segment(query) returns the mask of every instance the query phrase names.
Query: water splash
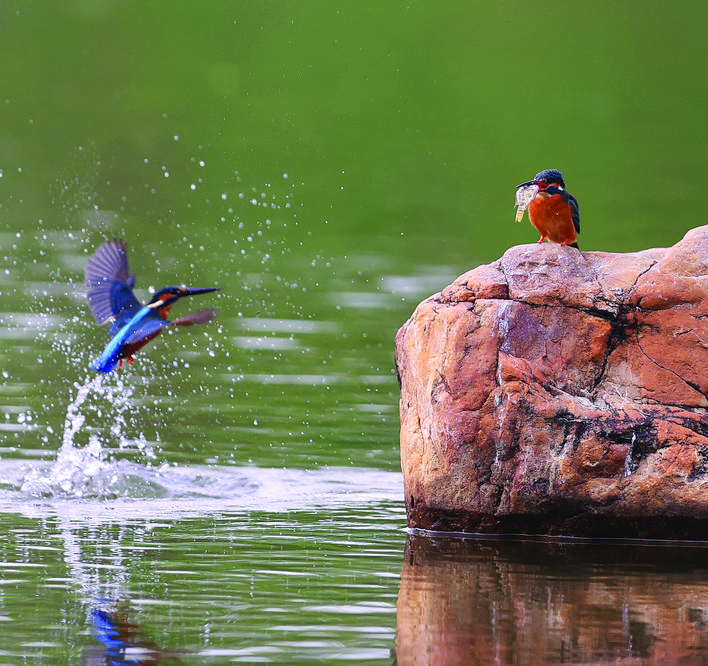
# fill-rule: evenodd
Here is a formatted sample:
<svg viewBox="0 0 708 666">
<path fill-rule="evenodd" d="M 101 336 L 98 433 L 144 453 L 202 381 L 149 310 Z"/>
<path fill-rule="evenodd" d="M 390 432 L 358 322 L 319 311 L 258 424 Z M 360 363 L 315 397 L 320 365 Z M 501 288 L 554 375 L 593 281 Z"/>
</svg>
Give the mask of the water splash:
<svg viewBox="0 0 708 666">
<path fill-rule="evenodd" d="M 401 473 L 354 467 L 326 467 L 309 470 L 274 468 L 213 466 L 197 465 L 148 467 L 124 460 L 106 466 L 106 473 L 98 476 L 106 484 L 100 487 L 104 494 L 86 492 L 85 497 L 75 498 L 65 494 L 49 495 L 43 502 L 28 502 L 26 493 L 8 489 L 0 489 L 0 509 L 7 513 L 19 513 L 31 518 L 58 516 L 72 526 L 110 524 L 114 526 L 135 520 L 166 521 L 209 515 L 220 512 L 251 512 L 290 513 L 294 511 L 343 510 L 371 504 L 389 503 L 400 512 L 403 489 Z M 20 463 L 14 462 L 3 466 L 3 474 L 8 485 L 13 485 L 14 473 L 20 474 Z"/>
<path fill-rule="evenodd" d="M 135 388 L 120 378 L 114 383 L 104 383 L 105 378 L 101 375 L 96 375 L 80 384 L 75 384 L 78 393 L 67 409 L 61 444 L 55 463 L 47 470 L 34 468 L 26 476 L 21 488 L 22 492 L 33 497 L 104 498 L 114 498 L 129 493 L 130 485 L 126 480 L 125 469 L 111 456 L 110 438 L 115 439 L 118 449 L 130 449 L 141 452 L 149 458 L 155 458 L 154 453 L 142 435 L 136 440 L 128 440 L 123 433 L 127 430 L 125 415 L 131 405 Z M 107 403 L 113 422 L 108 432 L 109 438 L 103 442 L 96 432 L 88 432 L 88 443 L 82 447 L 77 441 L 77 435 L 86 428 L 86 412 L 93 412 L 102 417 L 105 407 L 101 406 L 102 402 Z"/>
<path fill-rule="evenodd" d="M 78 390 L 76 398 L 68 407 L 64 425 L 64 429 L 60 454 L 68 454 L 70 450 L 74 450 L 74 436 L 78 432 L 85 422 L 85 417 L 80 411 L 81 406 L 84 404 L 92 389 L 98 392 L 102 387 L 102 378 L 99 374 L 83 385 L 78 385 Z"/>
</svg>

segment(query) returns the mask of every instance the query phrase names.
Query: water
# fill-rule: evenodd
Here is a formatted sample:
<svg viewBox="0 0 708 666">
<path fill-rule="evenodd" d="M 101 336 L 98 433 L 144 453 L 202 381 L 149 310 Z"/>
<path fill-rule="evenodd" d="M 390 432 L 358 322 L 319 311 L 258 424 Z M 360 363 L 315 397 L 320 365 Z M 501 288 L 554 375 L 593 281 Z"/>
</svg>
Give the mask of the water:
<svg viewBox="0 0 708 666">
<path fill-rule="evenodd" d="M 389 488 L 372 502 L 379 489 L 355 489 L 355 498 L 344 498 L 345 475 L 313 480 L 311 488 L 325 491 L 316 499 L 294 490 L 292 505 L 283 493 L 311 480 L 259 473 L 230 480 L 231 501 L 222 502 L 202 496 L 191 502 L 187 498 L 92 502 L 31 503 L 21 508 L 4 503 L 6 536 L 2 567 L 3 585 L 2 612 L 4 643 L 0 650 L 1 663 L 90 663 L 85 655 L 102 650 L 92 630 L 91 613 L 100 608 L 118 616 L 117 624 L 133 626 L 131 643 L 154 646 L 166 655 L 187 654 L 186 663 L 231 663 L 264 660 L 274 663 L 308 663 L 319 659 L 332 660 L 344 654 L 361 661 L 388 659 L 395 632 L 397 576 L 389 570 L 398 565 L 404 536 L 400 530 L 400 510 Z M 281 483 L 281 494 L 268 490 L 263 505 L 258 507 L 258 482 Z M 321 506 L 332 500 L 325 515 Z"/>
<path fill-rule="evenodd" d="M 393 365 L 393 337 L 419 301 L 478 263 L 496 260 L 510 245 L 537 240 L 530 224 L 513 225 L 513 187 L 543 168 L 560 168 L 581 206 L 581 249 L 628 251 L 672 244 L 702 220 L 706 88 L 693 72 L 706 57 L 704 6 L 599 2 L 530 12 L 527 4 L 346 3 L 342 4 L 118 3 L 105 0 L 46 3 L 9 0 L 0 6 L 0 53 L 7 64 L 0 101 L 0 511 L 4 537 L 0 546 L 0 664 L 100 664 L 111 650 L 125 650 L 141 663 L 458 663 L 627 662 L 705 661 L 705 571 L 699 546 L 466 541 L 406 535 L 398 455 L 398 390 Z M 219 310 L 211 324 L 163 334 L 139 354 L 133 367 L 98 379 L 88 368 L 109 338 L 93 322 L 86 304 L 82 268 L 99 243 L 111 237 L 125 237 L 140 299 L 168 284 L 221 287 L 203 306 Z"/>
<path fill-rule="evenodd" d="M 309 663 L 313 660 L 389 660 L 395 628 L 397 569 L 404 539 L 401 474 L 368 468 L 319 466 L 315 469 L 155 462 L 155 453 L 141 438 L 132 441 L 122 434 L 130 429 L 124 415 L 135 403 L 134 389 L 119 375 L 114 384 L 103 376 L 96 376 L 77 388 L 75 400 L 67 407 L 61 446 L 54 461 L 41 463 L 7 459 L 0 466 L 0 505 L 8 537 L 0 570 L 5 590 L 3 612 L 13 640 L 8 649 L 0 649 L 0 657 L 32 663 L 99 663 L 111 657 L 121 663 L 229 663 L 234 662 Z M 104 448 L 102 435 L 92 431 L 85 447 L 75 441 L 91 417 L 103 416 L 97 405 L 104 401 L 113 412 L 114 425 L 108 434 L 119 440 L 114 448 Z"/>
</svg>

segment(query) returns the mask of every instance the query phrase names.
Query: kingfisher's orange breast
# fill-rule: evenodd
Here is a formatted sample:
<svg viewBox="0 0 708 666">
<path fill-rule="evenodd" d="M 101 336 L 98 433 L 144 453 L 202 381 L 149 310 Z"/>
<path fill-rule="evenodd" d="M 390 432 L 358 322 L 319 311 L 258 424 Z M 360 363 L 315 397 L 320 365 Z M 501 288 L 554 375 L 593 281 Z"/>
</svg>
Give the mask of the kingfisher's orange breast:
<svg viewBox="0 0 708 666">
<path fill-rule="evenodd" d="M 571 209 L 559 194 L 550 195 L 540 192 L 531 203 L 528 210 L 531 223 L 539 232 L 543 238 L 547 238 L 553 242 L 571 244 L 577 242 L 577 234 L 573 222 Z"/>
</svg>

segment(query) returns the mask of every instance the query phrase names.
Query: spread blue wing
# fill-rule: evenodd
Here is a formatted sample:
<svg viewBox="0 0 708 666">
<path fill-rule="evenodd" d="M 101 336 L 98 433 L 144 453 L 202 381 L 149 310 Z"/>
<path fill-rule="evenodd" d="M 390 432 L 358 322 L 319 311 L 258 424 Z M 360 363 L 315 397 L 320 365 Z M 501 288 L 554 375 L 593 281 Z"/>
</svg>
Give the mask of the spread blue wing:
<svg viewBox="0 0 708 666">
<path fill-rule="evenodd" d="M 90 288 L 96 287 L 106 281 L 117 281 L 125 283 L 132 288 L 135 283 L 135 276 L 130 275 L 127 258 L 127 248 L 125 242 L 121 239 L 103 242 L 89 260 L 85 269 L 86 286 Z"/>
<path fill-rule="evenodd" d="M 125 282 L 111 281 L 89 290 L 87 296 L 90 308 L 99 326 L 100 325 L 112 320 L 111 333 L 117 332 L 142 306 L 135 296 L 131 288 Z"/>
<path fill-rule="evenodd" d="M 98 324 L 114 321 L 110 333 L 116 332 L 142 307 L 132 291 L 136 277 L 129 274 L 126 244 L 121 238 L 103 243 L 89 260 L 85 270 L 86 285 L 89 289 L 87 296 L 90 308 Z"/>
</svg>

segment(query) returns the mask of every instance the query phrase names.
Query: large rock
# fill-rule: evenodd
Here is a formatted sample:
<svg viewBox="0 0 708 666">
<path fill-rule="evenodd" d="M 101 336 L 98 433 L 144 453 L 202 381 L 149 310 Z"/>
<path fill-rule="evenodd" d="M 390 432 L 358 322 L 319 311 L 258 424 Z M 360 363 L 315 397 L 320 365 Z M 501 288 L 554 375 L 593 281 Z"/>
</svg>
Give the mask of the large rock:
<svg viewBox="0 0 708 666">
<path fill-rule="evenodd" d="M 429 530 L 498 533 L 531 533 L 595 536 L 708 539 L 708 225 L 692 230 L 675 247 L 628 254 L 582 252 L 555 244 L 515 246 L 499 260 L 466 273 L 441 292 L 422 302 L 396 337 L 396 362 L 401 385 L 401 453 L 409 526 Z"/>
</svg>

